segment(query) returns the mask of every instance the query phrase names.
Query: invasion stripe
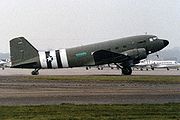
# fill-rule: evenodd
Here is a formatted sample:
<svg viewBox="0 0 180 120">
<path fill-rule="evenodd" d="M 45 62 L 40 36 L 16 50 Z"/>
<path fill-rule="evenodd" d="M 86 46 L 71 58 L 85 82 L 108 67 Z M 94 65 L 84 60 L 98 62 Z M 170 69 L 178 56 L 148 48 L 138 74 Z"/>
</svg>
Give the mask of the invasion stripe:
<svg viewBox="0 0 180 120">
<path fill-rule="evenodd" d="M 47 68 L 46 56 L 45 52 L 39 52 L 39 56 L 40 62 L 42 68 Z"/>
<path fill-rule="evenodd" d="M 57 60 L 58 68 L 62 68 L 62 64 L 60 56 L 60 54 L 59 50 L 54 51 L 56 52 L 56 56 Z"/>
<path fill-rule="evenodd" d="M 67 56 L 66 49 L 61 49 L 60 52 L 60 56 L 62 64 L 63 69 L 64 68 L 68 68 L 69 66 Z"/>
<path fill-rule="evenodd" d="M 50 62 L 48 59 L 50 56 L 50 51 L 47 51 L 45 52 L 46 56 L 47 68 L 52 68 L 51 60 Z"/>
<path fill-rule="evenodd" d="M 56 54 L 55 50 L 51 50 L 53 51 L 50 51 L 50 56 L 51 60 L 50 58 L 51 62 L 52 68 L 58 68 L 57 60 L 56 55 Z"/>
</svg>

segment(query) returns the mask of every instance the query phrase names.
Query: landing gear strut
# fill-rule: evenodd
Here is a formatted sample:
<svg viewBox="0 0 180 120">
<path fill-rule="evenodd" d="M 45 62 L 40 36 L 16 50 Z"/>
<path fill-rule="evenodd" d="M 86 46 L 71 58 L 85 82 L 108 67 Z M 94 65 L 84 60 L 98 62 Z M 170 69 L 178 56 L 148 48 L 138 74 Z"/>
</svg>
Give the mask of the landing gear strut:
<svg viewBox="0 0 180 120">
<path fill-rule="evenodd" d="M 122 71 L 122 75 L 131 75 L 132 73 L 132 68 L 129 66 L 122 66 L 118 64 L 116 64 L 118 69 L 119 67 Z"/>
<path fill-rule="evenodd" d="M 33 75 L 39 75 L 39 69 L 35 69 L 35 70 L 30 73 Z"/>
</svg>

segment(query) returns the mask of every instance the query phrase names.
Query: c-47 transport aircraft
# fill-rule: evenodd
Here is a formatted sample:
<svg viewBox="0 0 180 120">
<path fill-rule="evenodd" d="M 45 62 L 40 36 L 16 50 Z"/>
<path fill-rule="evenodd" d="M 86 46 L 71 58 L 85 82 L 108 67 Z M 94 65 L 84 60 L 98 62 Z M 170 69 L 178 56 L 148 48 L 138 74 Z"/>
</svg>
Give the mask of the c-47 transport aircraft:
<svg viewBox="0 0 180 120">
<path fill-rule="evenodd" d="M 71 48 L 57 50 L 45 51 L 44 52 L 40 51 L 39 51 L 28 42 L 24 37 L 20 37 L 12 39 L 10 42 L 10 53 L 12 65 L 11 67 L 14 68 L 29 68 L 34 69 L 36 70 L 32 71 L 32 75 L 38 75 L 40 69 L 46 69 L 65 68 L 80 67 L 84 66 L 86 67 L 91 66 L 95 66 L 114 63 L 118 68 L 122 69 L 122 74 L 125 75 L 131 75 L 132 71 L 131 67 L 140 62 L 140 60 L 147 58 L 148 55 L 152 53 L 156 52 L 162 49 L 168 45 L 170 43 L 166 40 L 160 39 L 159 40 L 157 36 L 151 35 L 138 35 L 140 36 L 135 36 L 129 37 L 113 40 L 82 46 Z"/>
</svg>

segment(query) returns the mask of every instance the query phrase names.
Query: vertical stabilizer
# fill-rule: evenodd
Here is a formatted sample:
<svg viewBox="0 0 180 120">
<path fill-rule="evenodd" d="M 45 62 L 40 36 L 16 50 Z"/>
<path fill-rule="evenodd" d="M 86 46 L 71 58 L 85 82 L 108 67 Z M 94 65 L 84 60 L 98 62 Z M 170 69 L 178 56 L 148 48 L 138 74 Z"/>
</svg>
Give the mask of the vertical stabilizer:
<svg viewBox="0 0 180 120">
<path fill-rule="evenodd" d="M 23 37 L 17 37 L 19 38 L 15 38 L 10 41 L 10 54 L 12 65 L 11 67 L 16 68 L 40 68 L 40 64 L 38 50 L 34 47 Z"/>
</svg>

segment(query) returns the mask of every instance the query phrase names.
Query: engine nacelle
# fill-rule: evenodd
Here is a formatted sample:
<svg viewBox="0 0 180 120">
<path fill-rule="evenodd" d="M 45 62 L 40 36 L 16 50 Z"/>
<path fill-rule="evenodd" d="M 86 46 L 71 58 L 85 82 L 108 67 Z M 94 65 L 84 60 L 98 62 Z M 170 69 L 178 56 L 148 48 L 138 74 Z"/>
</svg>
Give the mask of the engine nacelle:
<svg viewBox="0 0 180 120">
<path fill-rule="evenodd" d="M 146 49 L 144 48 L 140 48 L 138 49 L 134 49 L 123 52 L 124 55 L 126 55 L 135 60 L 139 60 L 147 58 L 147 56 Z"/>
</svg>

